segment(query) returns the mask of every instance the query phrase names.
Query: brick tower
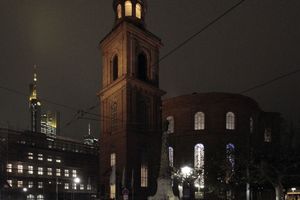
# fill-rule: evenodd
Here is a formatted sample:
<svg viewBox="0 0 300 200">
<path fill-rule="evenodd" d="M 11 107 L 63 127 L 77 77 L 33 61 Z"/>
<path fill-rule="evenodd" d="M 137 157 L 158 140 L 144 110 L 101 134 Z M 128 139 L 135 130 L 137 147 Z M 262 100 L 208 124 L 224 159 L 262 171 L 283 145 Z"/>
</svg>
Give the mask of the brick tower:
<svg viewBox="0 0 300 200">
<path fill-rule="evenodd" d="M 144 200 L 149 196 L 154 194 L 156 190 L 156 180 L 159 169 L 161 138 L 161 97 L 164 93 L 159 87 L 159 68 L 158 64 L 159 56 L 159 50 L 162 45 L 161 40 L 145 28 L 145 16 L 147 6 L 145 0 L 113 0 L 113 7 L 115 14 L 115 23 L 112 30 L 100 43 L 100 48 L 102 52 L 102 89 L 98 94 L 100 99 L 101 109 L 100 158 L 100 173 L 101 195 L 113 199 L 122 199 L 122 191 L 126 193 L 126 189 L 128 189 L 129 195 L 129 199 Z"/>
</svg>

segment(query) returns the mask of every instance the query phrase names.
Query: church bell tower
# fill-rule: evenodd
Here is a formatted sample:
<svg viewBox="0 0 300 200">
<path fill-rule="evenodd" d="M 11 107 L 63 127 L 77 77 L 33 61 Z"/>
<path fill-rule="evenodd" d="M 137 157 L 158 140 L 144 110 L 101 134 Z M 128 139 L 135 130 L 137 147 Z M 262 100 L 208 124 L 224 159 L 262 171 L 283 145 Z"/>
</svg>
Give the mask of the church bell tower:
<svg viewBox="0 0 300 200">
<path fill-rule="evenodd" d="M 100 48 L 102 52 L 102 90 L 98 93 L 100 100 L 101 125 L 100 142 L 100 173 L 101 195 L 113 199 L 123 199 L 122 193 L 129 193 L 129 199 L 144 200 L 155 193 L 156 189 L 156 179 L 158 175 L 159 168 L 161 137 L 161 97 L 165 92 L 159 89 L 159 50 L 162 45 L 161 40 L 146 29 L 145 18 L 147 8 L 147 4 L 145 0 L 113 0 L 113 7 L 115 14 L 115 22 L 112 30 L 100 43 Z"/>
</svg>

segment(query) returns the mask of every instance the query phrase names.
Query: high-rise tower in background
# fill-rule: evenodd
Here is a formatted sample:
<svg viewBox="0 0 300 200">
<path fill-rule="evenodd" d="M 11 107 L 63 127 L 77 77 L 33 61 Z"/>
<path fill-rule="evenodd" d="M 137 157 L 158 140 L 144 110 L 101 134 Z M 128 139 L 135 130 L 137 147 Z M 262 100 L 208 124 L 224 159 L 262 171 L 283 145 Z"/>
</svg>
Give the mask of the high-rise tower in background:
<svg viewBox="0 0 300 200">
<path fill-rule="evenodd" d="M 38 100 L 37 87 L 37 73 L 36 64 L 34 67 L 34 74 L 33 81 L 29 86 L 29 93 L 30 91 L 29 100 L 29 104 L 31 124 L 30 127 L 32 132 L 40 132 L 41 128 L 41 103 L 39 99 Z"/>
<path fill-rule="evenodd" d="M 164 93 L 159 87 L 159 68 L 158 64 L 159 56 L 159 50 L 162 45 L 161 40 L 145 28 L 145 17 L 147 5 L 144 0 L 113 0 L 113 8 L 115 12 L 115 24 L 112 31 L 100 42 L 100 48 L 102 51 L 102 89 L 99 94 L 101 105 L 101 116 L 100 153 L 100 161 L 101 165 L 100 170 L 101 194 L 108 194 L 111 199 L 121 199 L 122 190 L 126 187 L 129 191 L 129 198 L 132 199 L 144 200 L 149 196 L 154 194 L 156 190 L 156 179 L 158 175 L 159 167 L 161 140 L 161 97 Z"/>
<path fill-rule="evenodd" d="M 44 133 L 48 135 L 59 135 L 60 129 L 60 114 L 59 112 L 55 112 L 47 111 L 47 112 L 42 114 L 41 117 L 41 133 Z"/>
<path fill-rule="evenodd" d="M 48 111 L 42 114 L 41 102 L 38 97 L 37 86 L 37 68 L 35 64 L 34 68 L 34 72 L 33 81 L 29 86 L 30 90 L 29 100 L 30 116 L 30 127 L 32 132 L 44 133 L 45 134 L 52 136 L 58 135 L 60 130 L 60 113 L 58 112 L 54 112 Z"/>
</svg>

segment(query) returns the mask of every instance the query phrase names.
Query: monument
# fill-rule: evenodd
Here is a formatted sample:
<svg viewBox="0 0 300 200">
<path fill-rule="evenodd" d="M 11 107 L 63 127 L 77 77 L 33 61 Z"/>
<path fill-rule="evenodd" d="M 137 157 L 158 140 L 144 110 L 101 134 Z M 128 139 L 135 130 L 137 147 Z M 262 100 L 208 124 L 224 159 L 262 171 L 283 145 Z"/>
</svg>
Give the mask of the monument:
<svg viewBox="0 0 300 200">
<path fill-rule="evenodd" d="M 157 190 L 155 195 L 151 197 L 148 197 L 148 200 L 179 200 L 179 198 L 178 197 L 174 195 L 172 188 L 172 183 L 170 169 L 169 165 L 168 148 L 168 143 L 167 139 L 168 135 L 167 126 L 168 128 L 168 122 L 165 122 L 164 129 L 162 137 L 161 156 L 160 168 L 159 175 L 157 181 Z"/>
</svg>

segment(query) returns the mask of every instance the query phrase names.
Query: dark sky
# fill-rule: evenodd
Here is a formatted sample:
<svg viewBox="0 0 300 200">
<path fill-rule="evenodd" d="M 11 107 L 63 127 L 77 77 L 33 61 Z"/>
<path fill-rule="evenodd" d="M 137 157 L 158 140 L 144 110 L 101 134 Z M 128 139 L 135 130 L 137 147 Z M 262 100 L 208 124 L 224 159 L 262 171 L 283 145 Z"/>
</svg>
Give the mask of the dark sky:
<svg viewBox="0 0 300 200">
<path fill-rule="evenodd" d="M 98 42 L 112 29 L 113 19 L 112 0 L 0 0 L 0 85 L 23 92 L 28 94 L 28 85 L 32 79 L 33 64 L 38 64 L 39 93 L 40 97 L 64 104 L 83 109 L 95 105 L 98 101 L 95 93 L 100 89 L 101 65 L 100 52 L 97 48 Z M 194 92 L 210 92 L 215 91 L 236 93 L 280 75 L 300 68 L 299 46 L 300 42 L 300 0 L 248 0 L 239 7 L 161 63 L 160 78 L 161 88 L 167 91 L 166 98 Z M 161 51 L 161 56 L 165 54 L 186 38 L 200 29 L 231 6 L 235 4 L 238 0 L 148 0 L 147 28 L 162 39 L 164 46 Z M 300 73 L 246 94 L 258 102 L 263 110 L 281 112 L 288 119 L 292 119 L 298 124 L 300 120 Z M 0 126 L 6 126 L 9 122 L 14 128 L 28 129 L 29 118 L 27 97 L 8 92 L 0 89 Z M 64 126 L 73 116 L 75 111 L 70 110 L 43 102 L 43 110 L 60 110 L 62 118 L 63 135 L 76 138 L 80 138 L 87 133 L 88 120 L 76 120 L 69 127 Z M 95 136 L 99 135 L 99 123 L 92 120 L 92 131 Z M 98 108 L 92 112 L 98 113 Z"/>
</svg>

